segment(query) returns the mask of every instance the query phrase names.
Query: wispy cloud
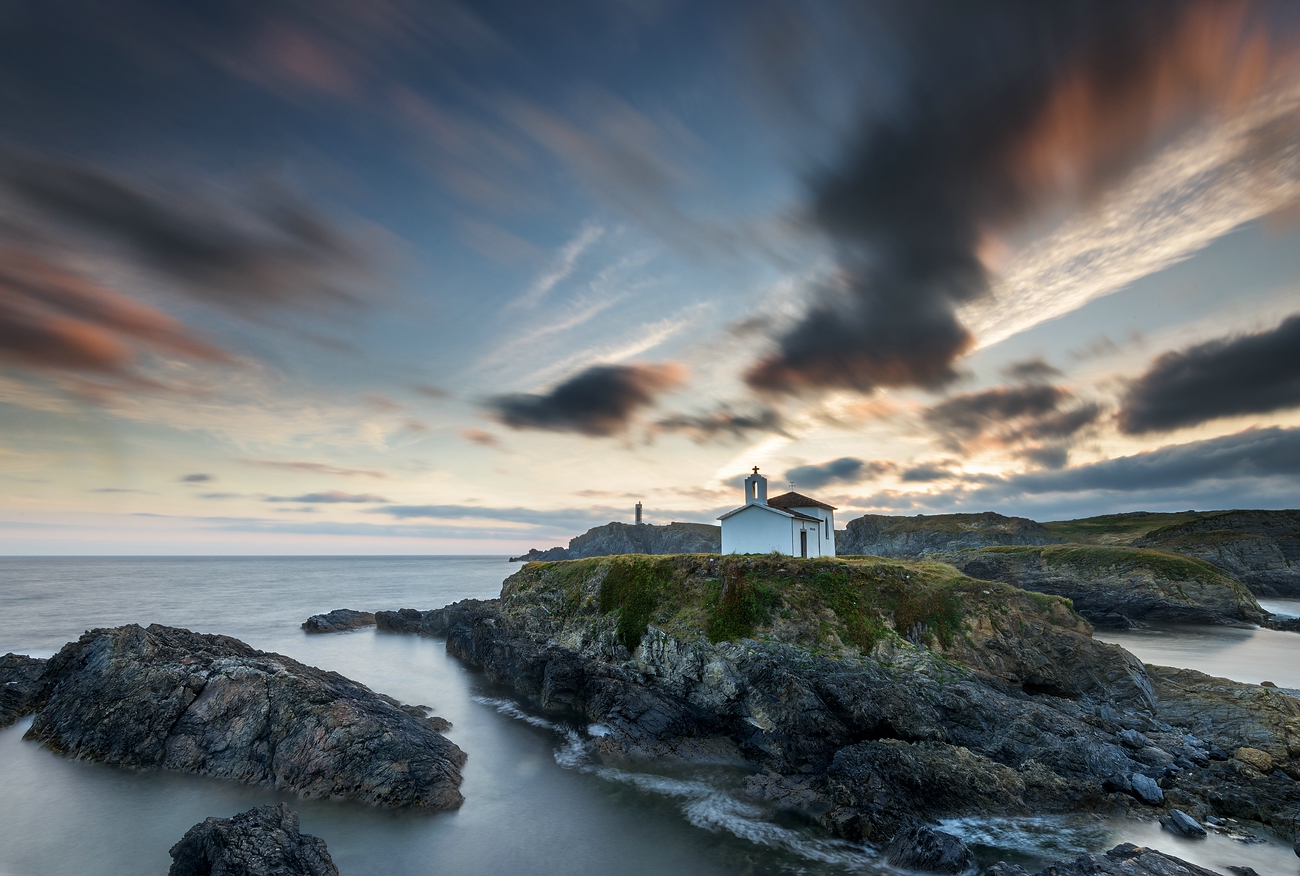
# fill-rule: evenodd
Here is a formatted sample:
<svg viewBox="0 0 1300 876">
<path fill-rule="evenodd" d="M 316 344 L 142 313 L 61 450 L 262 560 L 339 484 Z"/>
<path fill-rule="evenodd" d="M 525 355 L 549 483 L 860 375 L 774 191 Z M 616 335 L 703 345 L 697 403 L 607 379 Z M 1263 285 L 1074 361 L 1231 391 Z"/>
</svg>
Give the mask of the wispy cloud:
<svg viewBox="0 0 1300 876">
<path fill-rule="evenodd" d="M 577 234 L 562 247 L 556 257 L 546 269 L 532 284 L 525 293 L 513 302 L 512 307 L 534 307 L 558 284 L 567 279 L 573 272 L 581 256 L 605 234 L 605 230 L 602 226 L 589 222 L 583 225 Z"/>
<path fill-rule="evenodd" d="M 319 462 L 240 459 L 239 462 L 251 466 L 335 476 L 350 477 L 362 476 L 381 479 L 389 477 L 386 473 L 381 471 L 349 468 Z"/>
<path fill-rule="evenodd" d="M 290 497 L 282 496 L 267 496 L 262 501 L 276 503 L 329 504 L 384 504 L 391 501 L 382 496 L 366 493 L 353 494 L 335 490 L 331 490 L 322 492 L 310 493 Z"/>
</svg>

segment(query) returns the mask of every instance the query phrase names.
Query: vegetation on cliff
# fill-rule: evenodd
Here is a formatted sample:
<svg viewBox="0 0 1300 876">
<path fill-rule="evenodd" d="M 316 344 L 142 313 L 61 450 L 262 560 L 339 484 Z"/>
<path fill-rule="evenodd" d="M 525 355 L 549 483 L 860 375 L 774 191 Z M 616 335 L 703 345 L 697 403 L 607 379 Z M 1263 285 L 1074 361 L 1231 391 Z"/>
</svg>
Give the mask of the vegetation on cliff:
<svg viewBox="0 0 1300 876">
<path fill-rule="evenodd" d="M 974 580 L 939 562 L 835 558 L 799 559 L 776 555 L 736 557 L 623 555 L 550 563 L 530 563 L 506 581 L 502 592 L 507 611 L 544 603 L 551 621 L 567 624 L 583 619 L 612 619 L 619 642 L 633 652 L 651 624 L 684 641 L 707 639 L 716 642 L 750 638 L 794 644 L 825 653 L 849 652 L 868 653 L 881 641 L 891 640 L 951 647 L 970 623 L 1007 616 L 1018 609 L 1072 630 L 1086 625 L 1072 611 L 1068 600 L 1025 592 L 1007 585 Z"/>
</svg>

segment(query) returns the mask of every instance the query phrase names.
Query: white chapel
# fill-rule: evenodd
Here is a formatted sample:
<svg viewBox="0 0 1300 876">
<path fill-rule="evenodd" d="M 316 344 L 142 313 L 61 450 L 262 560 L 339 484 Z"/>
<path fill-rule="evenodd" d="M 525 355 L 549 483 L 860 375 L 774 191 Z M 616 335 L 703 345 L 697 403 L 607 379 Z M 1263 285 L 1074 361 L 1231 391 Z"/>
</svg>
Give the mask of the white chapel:
<svg viewBox="0 0 1300 876">
<path fill-rule="evenodd" d="M 809 557 L 835 556 L 834 507 L 792 491 L 769 499 L 767 495 L 767 479 L 759 474 L 759 468 L 754 466 L 753 473 L 745 479 L 745 504 L 721 516 L 721 550 L 723 554 L 740 554 L 777 552 L 788 556 Z"/>
</svg>

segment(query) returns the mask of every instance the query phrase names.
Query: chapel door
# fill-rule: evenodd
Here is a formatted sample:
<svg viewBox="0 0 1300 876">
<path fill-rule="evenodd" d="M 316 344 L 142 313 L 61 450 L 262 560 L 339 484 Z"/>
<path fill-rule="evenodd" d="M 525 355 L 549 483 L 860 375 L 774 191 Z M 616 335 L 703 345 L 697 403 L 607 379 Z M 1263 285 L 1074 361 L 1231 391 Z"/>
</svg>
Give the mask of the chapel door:
<svg viewBox="0 0 1300 876">
<path fill-rule="evenodd" d="M 800 534 L 801 554 L 801 558 L 808 558 L 808 534 L 807 530 L 801 530 Z"/>
</svg>

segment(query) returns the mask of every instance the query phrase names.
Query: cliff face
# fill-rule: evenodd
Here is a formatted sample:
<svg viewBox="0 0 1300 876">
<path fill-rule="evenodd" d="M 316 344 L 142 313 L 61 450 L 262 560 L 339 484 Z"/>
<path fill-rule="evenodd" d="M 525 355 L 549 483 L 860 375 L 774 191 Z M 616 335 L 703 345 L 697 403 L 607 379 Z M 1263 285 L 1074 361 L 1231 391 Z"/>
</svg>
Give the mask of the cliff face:
<svg viewBox="0 0 1300 876">
<path fill-rule="evenodd" d="M 888 557 L 918 556 L 938 552 L 967 550 L 997 545 L 1045 545 L 1058 543 L 1064 540 L 1053 535 L 1040 523 L 1026 518 L 1008 517 L 993 512 L 909 517 L 877 515 L 865 515 L 849 522 L 842 536 L 837 537 L 837 552 L 842 555 L 870 555 Z"/>
<path fill-rule="evenodd" d="M 1063 545 L 1036 547 L 1003 546 L 940 556 L 944 560 L 974 578 L 1005 582 L 1021 588 L 1071 599 L 1076 610 L 1096 625 L 1125 626 L 1134 620 L 1200 623 L 1261 622 L 1267 615 L 1244 585 L 1205 562 L 1160 551 L 1093 545 Z"/>
<path fill-rule="evenodd" d="M 1148 671 L 1127 651 L 1095 641 L 1065 600 L 967 577 L 940 563 L 913 561 L 682 556 L 620 557 L 528 565 L 505 581 L 500 599 L 376 615 L 381 627 L 447 637 L 447 649 L 542 708 L 577 715 L 602 727 L 593 743 L 602 757 L 746 762 L 762 770 L 744 781 L 749 795 L 806 813 L 845 838 L 884 842 L 920 821 L 969 812 L 1113 811 L 1162 805 L 1167 792 L 1192 814 L 1245 815 L 1289 831 L 1300 766 L 1293 717 L 1300 703 L 1281 693 L 1215 680 L 1241 712 L 1220 723 L 1217 711 L 1198 708 L 1197 692 L 1167 685 L 1156 697 Z M 1267 787 L 1223 764 L 1244 741 L 1277 762 Z"/>
<path fill-rule="evenodd" d="M 1205 515 L 1195 520 L 1156 529 L 1133 542 L 1134 546 L 1172 551 L 1201 559 L 1235 576 L 1259 595 L 1300 597 L 1300 511 L 1231 511 Z"/>
<path fill-rule="evenodd" d="M 642 554 L 657 555 L 703 553 L 719 553 L 721 549 L 721 529 L 716 525 L 674 522 L 667 525 L 612 523 L 593 528 L 570 540 L 568 549 L 556 547 L 543 551 L 535 549 L 511 561 L 553 561 L 625 554 Z"/>
</svg>

